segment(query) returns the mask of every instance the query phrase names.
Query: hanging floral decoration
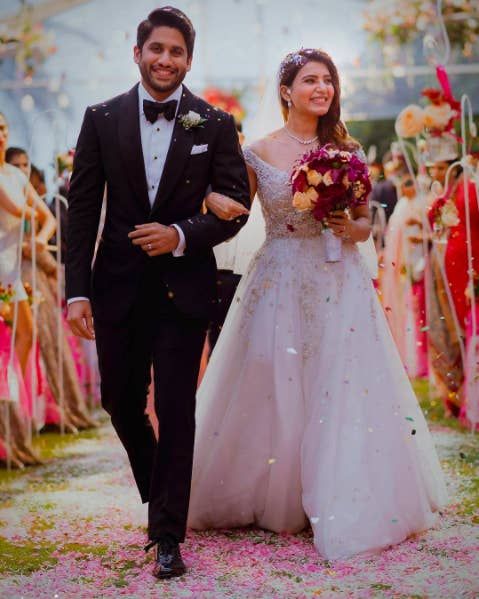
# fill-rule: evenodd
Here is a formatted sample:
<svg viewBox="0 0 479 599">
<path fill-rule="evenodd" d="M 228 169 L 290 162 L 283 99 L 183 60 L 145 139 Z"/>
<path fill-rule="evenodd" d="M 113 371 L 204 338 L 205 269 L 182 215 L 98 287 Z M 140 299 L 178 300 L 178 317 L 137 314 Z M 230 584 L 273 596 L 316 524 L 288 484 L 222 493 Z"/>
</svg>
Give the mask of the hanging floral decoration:
<svg viewBox="0 0 479 599">
<path fill-rule="evenodd" d="M 406 138 L 410 138 L 422 134 L 426 131 L 428 135 L 435 136 L 442 136 L 445 132 L 454 136 L 454 124 L 458 119 L 460 115 L 460 103 L 452 96 L 447 95 L 442 89 L 432 88 L 423 88 L 421 94 L 428 102 L 425 108 L 415 104 L 409 105 L 401 111 L 396 120 L 396 131 L 399 136 Z"/>
<path fill-rule="evenodd" d="M 204 90 L 202 95 L 205 100 L 210 104 L 230 114 L 232 114 L 237 124 L 241 123 L 245 116 L 246 112 L 240 101 L 240 93 L 236 91 L 231 92 L 227 92 L 214 87 L 209 87 Z"/>
<path fill-rule="evenodd" d="M 23 77 L 32 77 L 35 73 L 39 65 L 43 64 L 48 57 L 56 52 L 53 35 L 51 32 L 46 32 L 42 24 L 32 21 L 31 6 L 24 4 L 21 9 L 13 25 L 12 24 L 0 31 L 0 60 L 13 55 L 18 70 Z"/>
<path fill-rule="evenodd" d="M 418 149 L 426 163 L 454 160 L 458 153 L 458 143 L 462 140 L 456 135 L 455 126 L 461 114 L 461 107 L 459 102 L 454 98 L 447 75 L 439 78 L 440 88 L 424 88 L 421 93 L 427 104 L 423 107 L 416 104 L 410 104 L 401 111 L 396 119 L 395 129 L 398 136 L 404 138 L 416 138 Z"/>
<path fill-rule="evenodd" d="M 436 0 L 402 0 L 398 2 L 384 2 L 384 0 L 371 0 L 364 14 L 363 28 L 369 33 L 372 40 L 380 42 L 383 46 L 388 44 L 400 46 L 413 42 L 417 38 L 422 37 L 427 30 L 437 26 Z M 459 47 L 466 56 L 471 56 L 474 45 L 479 37 L 479 6 L 476 0 L 444 0 L 442 13 L 444 18 L 446 29 L 452 46 Z"/>
</svg>

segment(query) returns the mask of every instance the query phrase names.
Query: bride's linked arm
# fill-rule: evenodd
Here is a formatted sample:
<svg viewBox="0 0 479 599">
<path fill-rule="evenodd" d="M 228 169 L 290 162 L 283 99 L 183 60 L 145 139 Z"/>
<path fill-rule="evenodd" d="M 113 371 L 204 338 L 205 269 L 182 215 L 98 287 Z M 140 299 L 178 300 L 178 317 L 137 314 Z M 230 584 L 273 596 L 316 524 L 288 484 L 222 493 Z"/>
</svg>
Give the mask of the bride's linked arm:
<svg viewBox="0 0 479 599">
<path fill-rule="evenodd" d="M 233 117 L 229 115 L 220 120 L 219 128 L 217 132 L 211 171 L 210 183 L 212 191 L 236 200 L 249 210 L 250 202 L 248 184 L 245 162 L 240 149 L 238 137 Z M 229 221 L 218 218 L 214 213 L 210 212 L 206 214 L 200 214 L 175 223 L 184 233 L 186 245 L 184 254 L 192 254 L 214 246 L 236 235 L 247 220 L 247 212 Z"/>
<path fill-rule="evenodd" d="M 242 204 L 225 195 L 215 192 L 210 192 L 205 199 L 205 205 L 207 209 L 215 214 L 220 220 L 231 220 L 240 216 L 249 214 L 249 210 Z M 248 164 L 247 166 L 248 177 L 250 188 L 251 203 L 252 202 L 256 193 L 257 184 L 256 175 L 253 169 Z"/>
</svg>

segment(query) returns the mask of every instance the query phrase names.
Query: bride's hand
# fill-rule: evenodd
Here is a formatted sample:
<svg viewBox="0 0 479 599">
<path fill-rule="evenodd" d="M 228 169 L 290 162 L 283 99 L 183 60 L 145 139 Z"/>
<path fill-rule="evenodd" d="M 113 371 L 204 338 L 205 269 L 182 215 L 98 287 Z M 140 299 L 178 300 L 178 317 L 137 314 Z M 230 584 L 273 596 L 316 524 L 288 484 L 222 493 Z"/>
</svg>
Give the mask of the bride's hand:
<svg viewBox="0 0 479 599">
<path fill-rule="evenodd" d="M 327 226 L 331 229 L 335 236 L 345 239 L 351 239 L 354 227 L 354 222 L 346 212 L 341 210 L 337 210 L 330 213 L 328 217 L 325 220 Z"/>
<path fill-rule="evenodd" d="M 210 192 L 205 200 L 206 207 L 218 217 L 222 220 L 232 220 L 242 215 L 249 214 L 249 210 L 241 203 L 221 194 L 214 192 Z"/>
</svg>

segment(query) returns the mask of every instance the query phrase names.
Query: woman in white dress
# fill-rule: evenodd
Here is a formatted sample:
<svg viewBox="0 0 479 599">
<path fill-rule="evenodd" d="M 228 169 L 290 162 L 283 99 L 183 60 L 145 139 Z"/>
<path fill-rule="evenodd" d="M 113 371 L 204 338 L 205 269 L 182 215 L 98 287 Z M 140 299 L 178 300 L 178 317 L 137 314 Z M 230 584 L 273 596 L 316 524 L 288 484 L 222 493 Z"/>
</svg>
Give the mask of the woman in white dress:
<svg viewBox="0 0 479 599">
<path fill-rule="evenodd" d="M 35 215 L 40 228 L 36 236 L 37 249 L 44 248 L 55 229 L 55 221 L 48 208 L 43 202 L 37 201 L 33 210 L 33 205 L 37 197 L 26 176 L 20 169 L 7 163 L 5 158 L 8 141 L 8 125 L 4 115 L 0 112 L 0 282 L 3 287 L 11 286 L 14 293 L 12 302 L 17 303 L 18 317 L 15 347 L 21 370 L 25 373 L 32 344 L 32 315 L 26 291 L 22 283 L 19 259 L 19 240 L 21 228 L 22 210 L 27 220 L 31 219 L 35 209 Z M 0 413 L 0 442 L 8 451 L 10 464 L 15 467 L 22 467 L 27 464 L 36 464 L 41 462 L 28 441 L 24 419 L 18 404 L 14 402 L 8 402 Z M 3 452 L 2 461 L 7 454 Z M 4 306 L 0 306 L 3 314 Z"/>
<path fill-rule="evenodd" d="M 40 228 L 36 235 L 36 244 L 39 252 L 44 249 L 55 230 L 55 220 L 45 203 L 39 200 L 35 191 L 22 171 L 6 162 L 5 157 L 8 140 L 8 125 L 4 115 L 0 112 L 0 281 L 3 286 L 12 285 L 14 293 L 12 301 L 18 303 L 18 325 L 15 345 L 22 371 L 25 372 L 32 342 L 32 317 L 27 295 L 21 279 L 21 271 L 19 261 L 19 240 L 22 212 L 26 202 L 25 219 L 32 219 L 33 209 Z"/>
<path fill-rule="evenodd" d="M 286 57 L 279 71 L 279 90 L 286 125 L 245 150 L 252 195 L 257 191 L 266 223 L 266 240 L 252 261 L 239 287 L 198 394 L 197 429 L 189 523 L 194 529 L 239 527 L 254 524 L 267 530 L 296 533 L 311 523 L 316 548 L 322 556 L 331 559 L 381 550 L 433 525 L 435 511 L 445 502 L 446 494 L 441 470 L 427 425 L 403 367 L 367 269 L 354 243 L 367 239 L 370 229 L 366 205 L 351 214 L 339 213 L 329 220 L 329 226 L 344 242 L 341 262 L 327 263 L 321 226 L 310 214 L 293 210 L 290 177 L 294 162 L 307 150 L 328 142 L 353 150 L 359 148 L 340 121 L 340 90 L 338 74 L 330 56 L 319 50 L 301 50 Z M 213 211 L 222 198 L 211 196 L 208 205 Z"/>
</svg>

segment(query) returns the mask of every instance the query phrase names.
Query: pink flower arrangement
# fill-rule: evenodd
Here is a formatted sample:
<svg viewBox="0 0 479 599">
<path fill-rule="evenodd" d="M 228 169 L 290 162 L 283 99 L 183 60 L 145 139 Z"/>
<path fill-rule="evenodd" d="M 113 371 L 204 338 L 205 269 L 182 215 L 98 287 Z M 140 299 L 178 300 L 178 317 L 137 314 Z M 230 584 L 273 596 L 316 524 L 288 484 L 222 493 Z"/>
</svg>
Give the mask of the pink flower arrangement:
<svg viewBox="0 0 479 599">
<path fill-rule="evenodd" d="M 314 218 L 319 221 L 323 221 L 333 210 L 343 210 L 366 204 L 367 197 L 371 190 L 368 167 L 365 161 L 360 158 L 356 153 L 339 149 L 330 143 L 303 156 L 295 167 L 291 177 L 293 192 L 293 206 L 300 211 L 311 211 Z"/>
</svg>

